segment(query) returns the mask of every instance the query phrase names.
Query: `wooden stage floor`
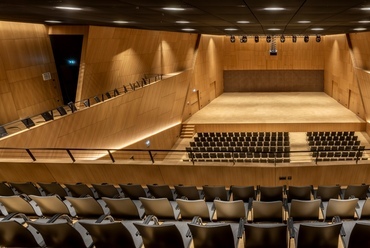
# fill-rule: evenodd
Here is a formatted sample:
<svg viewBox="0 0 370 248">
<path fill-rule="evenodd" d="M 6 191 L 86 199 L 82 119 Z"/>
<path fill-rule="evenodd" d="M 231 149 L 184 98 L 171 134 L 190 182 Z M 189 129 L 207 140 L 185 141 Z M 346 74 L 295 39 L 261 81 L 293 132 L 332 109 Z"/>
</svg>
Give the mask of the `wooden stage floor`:
<svg viewBox="0 0 370 248">
<path fill-rule="evenodd" d="M 294 131 L 298 132 L 307 131 L 323 131 L 327 130 L 340 131 L 346 131 L 350 130 L 359 131 L 364 131 L 366 128 L 366 122 L 351 111 L 323 92 L 284 92 L 282 93 L 224 93 L 202 109 L 189 118 L 185 123 L 195 125 L 197 131 Z"/>
</svg>

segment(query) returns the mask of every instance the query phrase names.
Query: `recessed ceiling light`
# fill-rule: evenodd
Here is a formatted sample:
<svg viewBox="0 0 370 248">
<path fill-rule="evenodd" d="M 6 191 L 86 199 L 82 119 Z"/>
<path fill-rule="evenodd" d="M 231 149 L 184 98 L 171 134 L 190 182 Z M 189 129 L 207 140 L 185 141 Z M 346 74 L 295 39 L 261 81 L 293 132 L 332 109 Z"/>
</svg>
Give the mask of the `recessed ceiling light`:
<svg viewBox="0 0 370 248">
<path fill-rule="evenodd" d="M 355 28 L 352 30 L 357 31 L 364 31 L 368 29 L 364 28 Z"/>
<path fill-rule="evenodd" d="M 55 7 L 56 9 L 69 10 L 82 10 L 82 8 L 77 7 L 63 6 L 59 6 Z"/>
<path fill-rule="evenodd" d="M 228 31 L 236 31 L 238 29 L 234 28 L 226 28 L 223 30 Z"/>
<path fill-rule="evenodd" d="M 285 8 L 279 7 L 266 7 L 268 8 L 264 8 L 264 10 L 269 11 L 280 11 L 285 10 Z"/>
<path fill-rule="evenodd" d="M 247 24 L 251 22 L 247 21 L 241 20 L 242 21 L 237 21 L 237 23 L 242 24 Z"/>
<path fill-rule="evenodd" d="M 61 21 L 55 20 L 45 20 L 46 23 L 54 23 L 52 24 L 63 23 Z"/>
<path fill-rule="evenodd" d="M 181 24 L 186 24 L 191 23 L 189 21 L 181 20 L 180 21 L 176 21 L 176 23 Z"/>
<path fill-rule="evenodd" d="M 361 10 L 368 11 L 370 10 L 370 7 L 365 7 L 361 8 Z"/>
<path fill-rule="evenodd" d="M 119 20 L 115 20 L 117 21 L 113 21 L 113 23 L 120 24 L 126 24 L 130 22 Z"/>
<path fill-rule="evenodd" d="M 301 20 L 303 21 L 298 21 L 298 23 L 303 24 L 307 24 L 312 22 L 307 20 Z"/>
<path fill-rule="evenodd" d="M 370 20 L 361 20 L 363 21 L 358 21 L 358 23 L 365 23 L 363 24 L 367 23 L 370 23 Z"/>
<path fill-rule="evenodd" d="M 311 28 L 311 30 L 316 31 L 321 31 L 325 29 L 321 28 Z"/>
<path fill-rule="evenodd" d="M 166 7 L 162 8 L 163 10 L 176 11 L 181 11 L 186 10 L 184 8 L 174 7 Z"/>
<path fill-rule="evenodd" d="M 196 30 L 192 28 L 191 28 L 183 28 L 182 31 L 186 31 L 191 32 Z"/>
<path fill-rule="evenodd" d="M 267 30 L 272 31 L 278 31 L 282 29 L 277 28 L 270 28 Z"/>
</svg>

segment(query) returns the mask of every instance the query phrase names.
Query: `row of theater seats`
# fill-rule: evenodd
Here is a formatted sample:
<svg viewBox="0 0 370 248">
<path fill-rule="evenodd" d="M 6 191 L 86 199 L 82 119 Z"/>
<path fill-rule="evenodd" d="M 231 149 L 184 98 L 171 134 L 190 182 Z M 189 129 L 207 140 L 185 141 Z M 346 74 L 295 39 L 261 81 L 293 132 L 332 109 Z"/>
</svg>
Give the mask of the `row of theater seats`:
<svg viewBox="0 0 370 248">
<path fill-rule="evenodd" d="M 307 136 L 308 144 L 312 153 L 312 157 L 317 161 L 346 161 L 355 160 L 357 161 L 362 159 L 367 160 L 367 157 L 363 157 L 363 151 L 366 147 L 361 146 L 361 142 L 358 138 L 354 131 L 349 131 L 345 132 L 306 132 Z"/>
<path fill-rule="evenodd" d="M 111 184 L 93 184 L 93 189 L 84 184 L 69 184 L 69 188 L 89 190 L 95 189 L 100 200 L 90 196 L 79 197 L 65 196 L 63 201 L 61 196 L 54 195 L 42 196 L 42 191 L 36 187 L 41 186 L 45 189 L 65 188 L 61 185 L 56 183 L 45 184 L 21 183 L 3 183 L 3 187 L 9 187 L 12 192 L 38 189 L 41 195 L 17 195 L 0 197 L 0 201 L 9 214 L 0 221 L 0 246 L 33 247 L 88 247 L 92 245 L 96 247 L 141 247 L 142 243 L 146 247 L 187 247 L 192 241 L 194 247 L 236 247 L 239 240 L 243 240 L 245 247 L 288 247 L 287 234 L 293 239 L 297 240 L 297 247 L 337 247 L 339 232 L 346 247 L 364 247 L 364 242 L 369 242 L 369 235 L 365 235 L 361 230 L 369 231 L 366 219 L 370 218 L 370 200 L 367 200 L 369 185 L 350 185 L 343 189 L 339 186 L 318 186 L 316 190 L 311 186 L 268 187 L 262 186 L 231 186 L 228 191 L 224 186 L 212 186 L 204 185 L 201 190 L 194 186 L 176 185 L 172 188 L 167 185 L 148 185 L 145 189 L 141 185 L 121 184 L 117 187 Z M 28 215 L 34 215 L 42 218 L 31 220 L 25 216 L 15 215 L 19 212 L 24 212 Z M 126 198 L 112 198 L 113 192 L 120 194 L 120 188 Z M 351 237 L 355 234 L 363 238 L 360 241 Z M 40 213 L 29 210 L 40 208 Z M 63 219 L 58 218 L 61 214 L 65 215 Z M 308 219 L 312 223 L 304 224 Z M 72 219 L 78 220 L 73 225 Z M 167 245 L 158 246 L 159 242 Z M 264 238 L 273 234 L 270 239 Z M 361 218 L 361 222 L 353 220 Z"/>
<path fill-rule="evenodd" d="M 199 137 L 289 137 L 289 133 L 287 132 L 198 132 L 197 135 Z"/>
<path fill-rule="evenodd" d="M 256 141 L 246 142 L 233 142 L 235 141 L 227 142 L 229 141 L 223 142 L 205 142 L 197 141 L 199 142 L 191 141 L 190 143 L 190 147 L 248 147 L 252 146 L 253 147 L 257 146 L 278 147 L 289 147 L 291 142 L 287 141 L 260 141 L 254 142 Z"/>
<path fill-rule="evenodd" d="M 290 149 L 289 132 L 235 132 L 223 133 L 213 132 L 207 133 L 203 132 L 196 135 L 190 143 L 190 147 L 186 147 L 188 157 L 183 161 L 202 162 L 226 162 L 257 163 L 290 163 Z"/>
<path fill-rule="evenodd" d="M 211 137 L 213 136 L 207 137 L 202 137 L 196 136 L 195 138 L 194 136 L 194 141 L 199 142 L 226 142 L 224 141 L 232 142 L 230 141 L 239 142 L 252 142 L 252 141 L 256 142 L 258 141 L 265 142 L 289 141 L 289 136 L 242 136 L 228 137 L 230 136 L 224 137 Z"/>
</svg>

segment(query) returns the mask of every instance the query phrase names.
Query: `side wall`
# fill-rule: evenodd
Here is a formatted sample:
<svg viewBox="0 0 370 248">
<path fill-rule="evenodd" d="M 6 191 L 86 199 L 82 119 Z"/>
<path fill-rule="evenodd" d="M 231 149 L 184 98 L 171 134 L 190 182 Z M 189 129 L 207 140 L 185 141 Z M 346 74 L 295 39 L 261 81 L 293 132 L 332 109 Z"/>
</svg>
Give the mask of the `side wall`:
<svg viewBox="0 0 370 248">
<path fill-rule="evenodd" d="M 6 22 L 0 22 L 0 125 L 35 115 L 54 108 L 62 104 L 62 99 L 55 65 L 47 30 L 44 25 Z M 51 72 L 51 80 L 43 81 L 42 73 Z"/>
</svg>

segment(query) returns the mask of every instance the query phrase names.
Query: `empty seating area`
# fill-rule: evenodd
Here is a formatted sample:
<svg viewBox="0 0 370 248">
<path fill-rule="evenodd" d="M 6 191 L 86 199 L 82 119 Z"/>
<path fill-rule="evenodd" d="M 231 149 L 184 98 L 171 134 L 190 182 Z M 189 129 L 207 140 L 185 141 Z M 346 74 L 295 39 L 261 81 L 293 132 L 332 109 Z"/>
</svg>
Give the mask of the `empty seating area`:
<svg viewBox="0 0 370 248">
<path fill-rule="evenodd" d="M 186 148 L 189 160 L 200 162 L 227 162 L 266 163 L 290 163 L 290 147 L 289 132 L 198 132 L 194 139 L 190 142 L 190 146 Z"/>
<path fill-rule="evenodd" d="M 361 146 L 361 142 L 358 138 L 354 131 L 339 131 L 337 132 L 333 131 L 331 132 L 307 132 L 307 138 L 308 144 L 312 153 L 312 157 L 317 161 L 332 161 L 361 160 L 367 160 L 367 158 L 363 156 L 363 151 L 365 148 L 365 146 Z"/>
<path fill-rule="evenodd" d="M 145 186 L 134 184 L 89 184 L 30 183 L 1 182 L 0 187 L 0 208 L 3 215 L 0 220 L 0 229 L 3 234 L 0 238 L 0 246 L 11 247 L 112 247 L 213 247 L 292 247 L 328 247 L 359 247 L 348 245 L 353 243 L 368 244 L 370 240 L 368 233 L 370 224 L 370 213 L 369 184 L 341 186 L 337 185 L 314 187 L 310 185 L 302 186 L 242 186 L 204 185 L 200 187 L 193 185 L 165 185 L 149 184 Z M 361 242 L 356 240 L 352 237 L 361 238 Z"/>
</svg>

